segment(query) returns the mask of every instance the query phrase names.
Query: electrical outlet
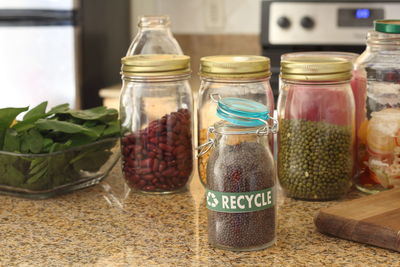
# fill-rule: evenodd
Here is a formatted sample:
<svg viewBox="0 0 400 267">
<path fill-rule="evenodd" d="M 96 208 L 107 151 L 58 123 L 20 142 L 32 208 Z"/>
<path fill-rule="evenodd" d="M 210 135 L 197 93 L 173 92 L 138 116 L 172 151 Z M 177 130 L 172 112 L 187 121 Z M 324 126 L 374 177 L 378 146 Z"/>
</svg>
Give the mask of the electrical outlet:
<svg viewBox="0 0 400 267">
<path fill-rule="evenodd" d="M 225 0 L 203 0 L 204 12 L 204 26 L 207 31 L 220 31 L 224 29 L 226 25 L 226 17 L 225 10 L 226 12 L 225 4 Z"/>
</svg>

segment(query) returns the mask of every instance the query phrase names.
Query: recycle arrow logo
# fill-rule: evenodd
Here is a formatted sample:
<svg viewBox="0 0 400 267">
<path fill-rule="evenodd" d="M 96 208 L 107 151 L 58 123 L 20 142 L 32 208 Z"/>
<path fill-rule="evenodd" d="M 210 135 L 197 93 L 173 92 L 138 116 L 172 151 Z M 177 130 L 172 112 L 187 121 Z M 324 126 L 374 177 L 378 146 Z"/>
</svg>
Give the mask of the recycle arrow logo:
<svg viewBox="0 0 400 267">
<path fill-rule="evenodd" d="M 208 192 L 207 197 L 207 202 L 208 206 L 215 208 L 218 204 L 219 202 L 216 197 L 214 193 L 210 192 Z"/>
</svg>

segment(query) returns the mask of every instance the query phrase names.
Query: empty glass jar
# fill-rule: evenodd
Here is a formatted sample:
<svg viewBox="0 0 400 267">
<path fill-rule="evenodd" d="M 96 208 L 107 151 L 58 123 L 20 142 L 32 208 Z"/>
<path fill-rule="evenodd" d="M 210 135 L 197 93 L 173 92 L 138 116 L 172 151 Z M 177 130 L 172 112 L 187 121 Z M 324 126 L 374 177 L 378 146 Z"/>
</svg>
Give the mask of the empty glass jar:
<svg viewBox="0 0 400 267">
<path fill-rule="evenodd" d="M 274 106 L 274 100 L 269 80 L 271 75 L 269 58 L 260 56 L 241 56 L 211 56 L 202 58 L 200 67 L 201 85 L 197 101 L 197 129 L 198 137 L 197 144 L 204 144 L 207 140 L 207 129 L 219 120 L 215 112 L 218 98 L 234 97 L 252 100 L 258 102 L 267 106 L 269 111 L 273 114 Z M 206 154 L 198 160 L 198 166 L 199 176 L 204 186 L 207 183 L 206 172 L 207 161 L 209 154 Z M 272 149 L 273 138 L 271 134 L 270 143 Z"/>
<path fill-rule="evenodd" d="M 137 191 L 149 193 L 170 193 L 184 190 L 192 174 L 193 164 L 192 156 L 193 152 L 192 139 L 192 95 L 188 80 L 190 74 L 189 57 L 181 55 L 137 55 L 128 57 L 122 58 L 122 75 L 123 83 L 120 106 L 120 117 L 122 134 L 121 143 L 122 160 L 124 177 L 131 188 Z"/>
<path fill-rule="evenodd" d="M 182 55 L 183 53 L 178 43 L 172 34 L 170 27 L 170 18 L 167 16 L 141 16 L 139 19 L 138 32 L 131 44 L 127 52 L 126 56 L 141 54 L 177 54 Z"/>
<path fill-rule="evenodd" d="M 350 84 L 352 65 L 349 61 L 341 58 L 311 57 L 298 57 L 281 61 L 281 82 L 280 95 L 278 101 L 278 114 L 280 129 L 278 136 L 278 176 L 281 185 L 288 197 L 309 200 L 327 200 L 339 198 L 345 194 L 350 187 L 353 169 L 354 122 L 355 120 L 354 101 Z"/>
<path fill-rule="evenodd" d="M 359 97 L 359 101 L 363 103 L 364 111 L 361 124 L 359 125 L 357 137 L 358 139 L 358 145 L 357 149 L 358 157 L 356 178 L 356 187 L 362 191 L 369 193 L 374 193 L 382 190 L 400 186 L 400 20 L 380 20 L 374 22 L 374 29 L 368 33 L 366 50 L 362 54 L 357 61 L 360 72 L 364 72 L 367 78 L 367 94 Z"/>
</svg>

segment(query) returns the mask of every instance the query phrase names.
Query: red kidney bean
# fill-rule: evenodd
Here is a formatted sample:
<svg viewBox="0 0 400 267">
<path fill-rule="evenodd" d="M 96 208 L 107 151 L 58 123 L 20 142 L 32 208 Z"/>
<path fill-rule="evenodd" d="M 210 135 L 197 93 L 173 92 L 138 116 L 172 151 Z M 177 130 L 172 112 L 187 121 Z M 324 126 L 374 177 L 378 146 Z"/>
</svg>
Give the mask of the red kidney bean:
<svg viewBox="0 0 400 267">
<path fill-rule="evenodd" d="M 154 179 L 156 177 L 152 174 L 146 174 L 148 175 L 144 175 L 141 177 L 145 180 L 150 181 Z"/>
<path fill-rule="evenodd" d="M 156 158 L 155 157 L 153 161 L 152 170 L 153 172 L 157 172 L 159 169 L 159 160 Z"/>
<path fill-rule="evenodd" d="M 148 191 L 153 191 L 157 188 L 155 186 L 149 185 L 144 187 L 143 186 L 143 190 Z"/>
<path fill-rule="evenodd" d="M 137 184 L 139 188 L 141 188 L 145 186 L 146 185 L 146 181 L 144 180 L 139 180 L 138 184 Z"/>
<path fill-rule="evenodd" d="M 143 167 L 152 168 L 154 160 L 153 158 L 149 158 L 145 159 L 140 162 L 140 166 Z"/>
<path fill-rule="evenodd" d="M 160 171 L 166 170 L 164 169 L 167 167 L 167 163 L 165 161 L 162 161 L 161 163 L 160 161 L 159 170 Z"/>
<path fill-rule="evenodd" d="M 187 109 L 180 109 L 177 111 L 163 116 L 159 119 L 150 122 L 147 128 L 128 134 L 121 138 L 121 151 L 123 158 L 123 170 L 124 176 L 128 183 L 132 188 L 146 191 L 172 191 L 177 190 L 186 184 L 192 172 L 193 166 L 192 158 L 191 115 Z"/>
</svg>

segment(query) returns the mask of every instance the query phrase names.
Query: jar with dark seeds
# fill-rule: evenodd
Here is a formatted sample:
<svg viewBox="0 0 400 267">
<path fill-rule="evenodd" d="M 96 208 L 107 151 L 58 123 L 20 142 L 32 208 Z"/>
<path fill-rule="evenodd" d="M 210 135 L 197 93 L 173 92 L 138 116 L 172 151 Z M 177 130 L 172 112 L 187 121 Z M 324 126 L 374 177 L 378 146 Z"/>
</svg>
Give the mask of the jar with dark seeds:
<svg viewBox="0 0 400 267">
<path fill-rule="evenodd" d="M 248 141 L 235 144 L 229 144 L 221 143 L 213 150 L 208 161 L 207 168 L 207 189 L 222 192 L 251 192 L 268 188 L 274 188 L 275 182 L 275 173 L 272 155 L 263 144 L 255 142 L 246 142 Z M 276 235 L 276 211 L 275 206 L 258 211 L 237 213 L 218 212 L 208 209 L 208 233 L 209 243 L 214 246 L 220 248 L 238 251 L 247 251 L 261 249 L 269 246 L 275 243 Z"/>
</svg>

